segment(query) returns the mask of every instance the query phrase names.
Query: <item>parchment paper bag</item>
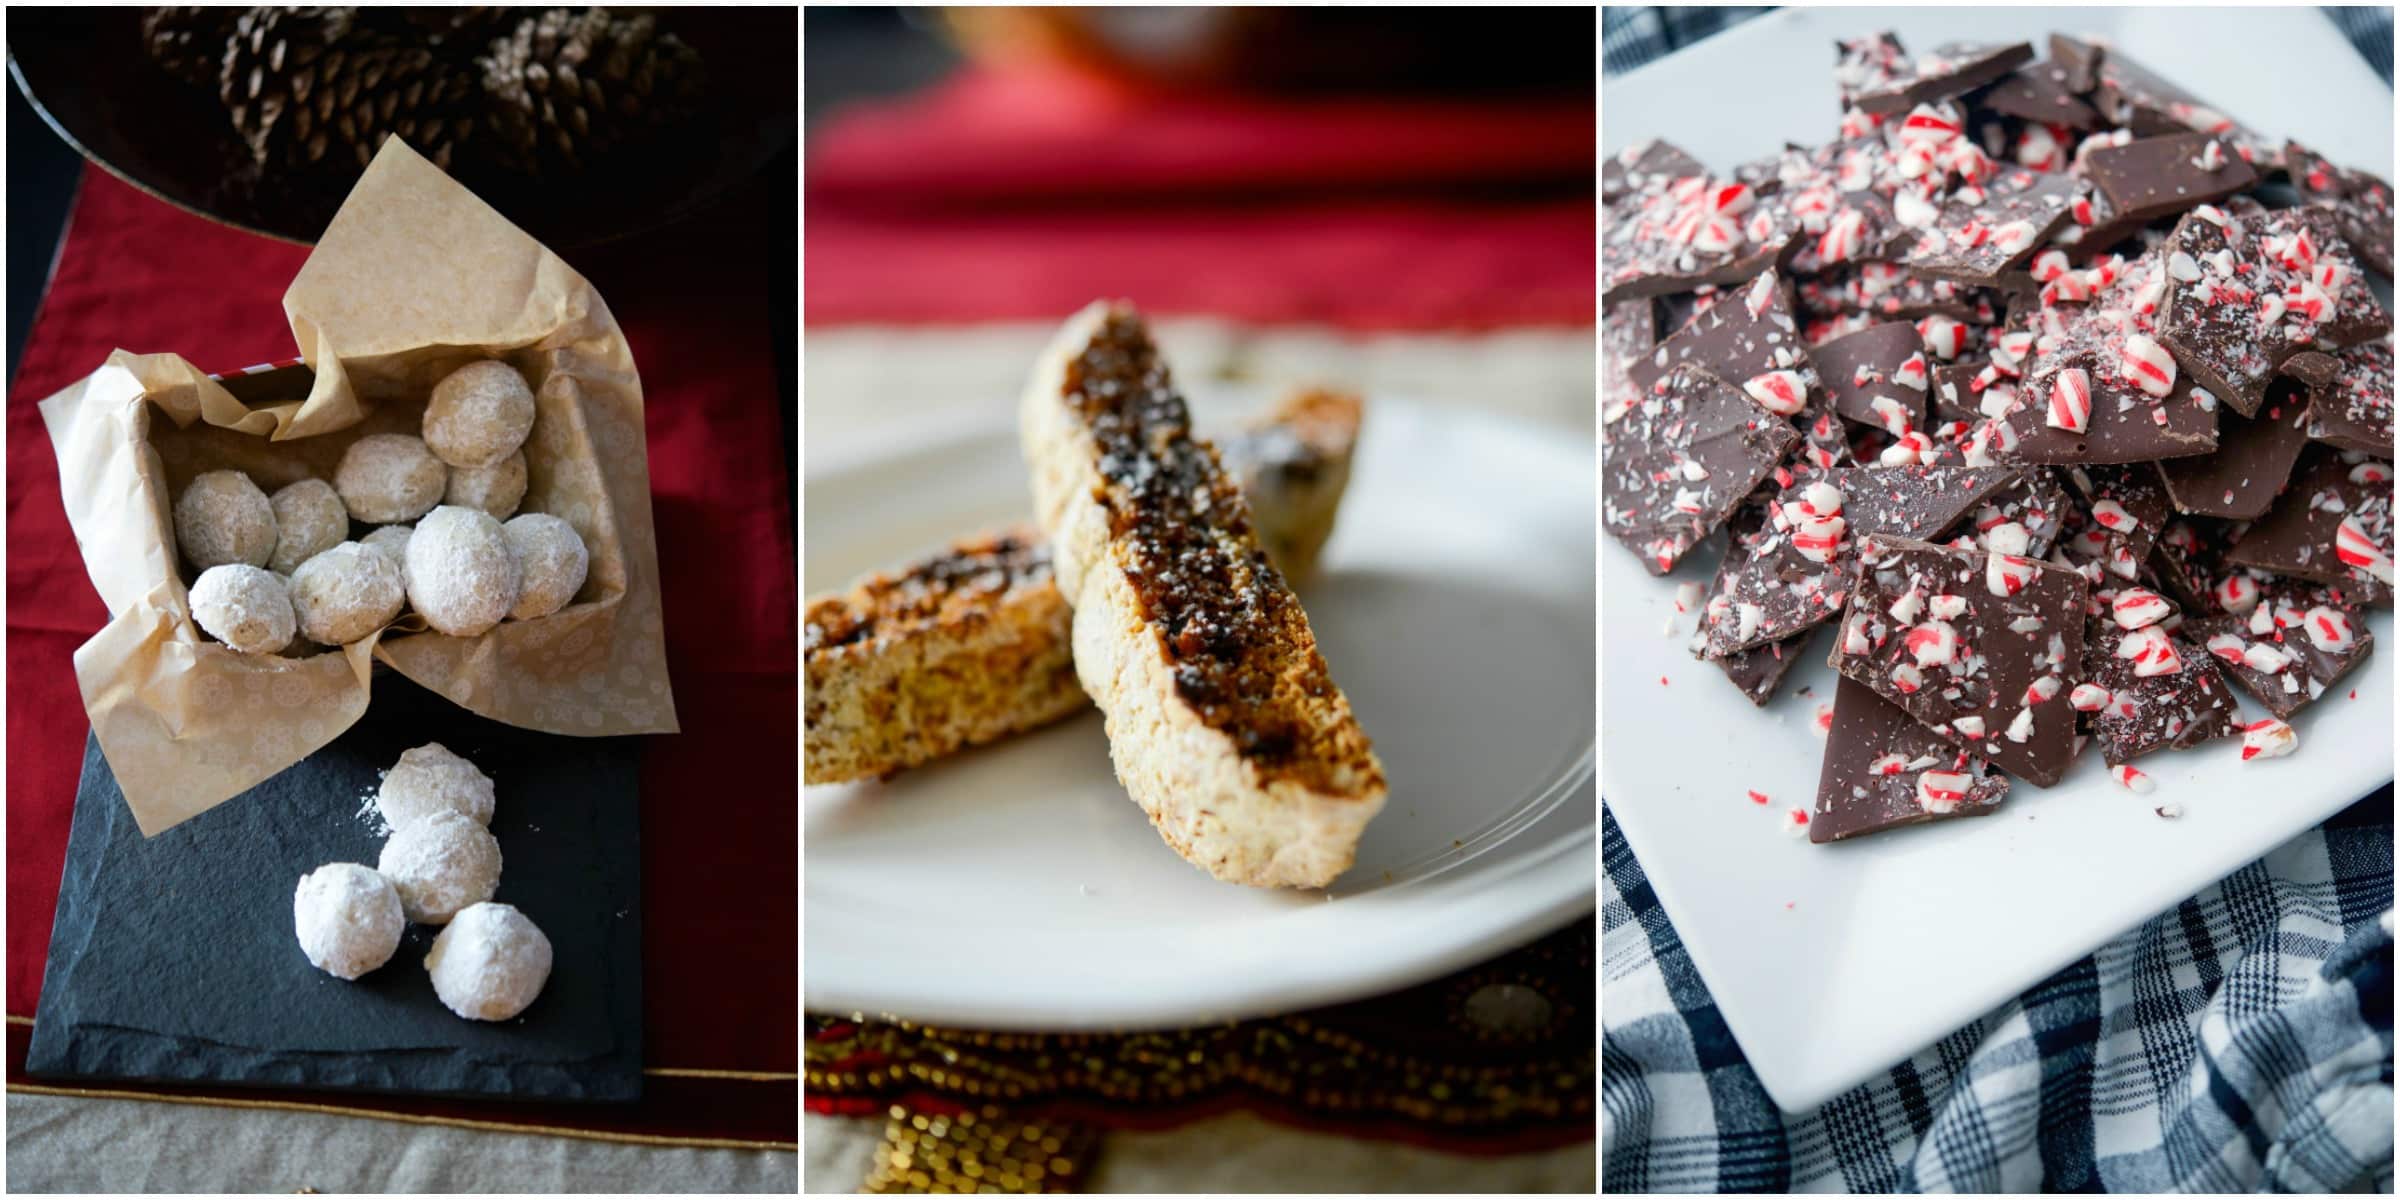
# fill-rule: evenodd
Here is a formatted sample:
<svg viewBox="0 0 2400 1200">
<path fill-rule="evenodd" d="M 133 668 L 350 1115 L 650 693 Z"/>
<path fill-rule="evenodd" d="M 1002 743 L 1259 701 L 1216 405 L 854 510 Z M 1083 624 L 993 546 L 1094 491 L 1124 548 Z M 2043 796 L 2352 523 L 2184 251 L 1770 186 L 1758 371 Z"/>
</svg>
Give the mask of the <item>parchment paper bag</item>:
<svg viewBox="0 0 2400 1200">
<path fill-rule="evenodd" d="M 626 341 L 599 295 L 577 272 L 394 138 L 385 143 L 283 298 L 290 326 L 315 378 L 291 370 L 292 393 L 250 406 L 177 355 L 115 352 L 97 372 L 40 404 L 59 462 L 64 504 L 90 575 L 113 617 L 74 657 L 94 732 L 143 832 L 153 835 L 246 790 L 324 746 L 365 713 L 377 660 L 478 714 L 521 727 L 580 737 L 665 732 L 677 729 L 664 652 L 640 385 Z M 571 605 L 544 619 L 505 622 L 478 638 L 434 634 L 412 613 L 363 642 L 302 657 L 240 654 L 202 635 L 189 617 L 186 569 L 175 550 L 171 502 L 194 476 L 213 469 L 243 469 L 266 492 L 310 476 L 330 481 L 344 448 L 369 432 L 417 433 L 432 384 L 453 369 L 482 357 L 504 357 L 535 386 L 539 413 L 525 452 L 529 485 L 519 512 L 549 512 L 572 523 L 590 550 L 589 578 Z"/>
</svg>

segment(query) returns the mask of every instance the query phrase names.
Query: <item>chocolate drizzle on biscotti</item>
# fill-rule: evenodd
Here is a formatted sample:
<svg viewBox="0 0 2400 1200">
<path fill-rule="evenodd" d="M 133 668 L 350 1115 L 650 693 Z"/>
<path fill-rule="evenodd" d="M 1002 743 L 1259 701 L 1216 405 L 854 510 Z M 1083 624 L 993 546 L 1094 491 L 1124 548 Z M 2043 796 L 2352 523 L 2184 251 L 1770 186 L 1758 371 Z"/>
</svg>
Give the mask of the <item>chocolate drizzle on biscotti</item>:
<svg viewBox="0 0 2400 1200">
<path fill-rule="evenodd" d="M 1097 444 L 1103 485 L 1097 498 L 1109 516 L 1111 538 L 1128 549 L 1121 561 L 1146 618 L 1160 629 L 1177 693 L 1209 727 L 1224 733 L 1263 775 L 1325 787 L 1340 756 L 1327 753 L 1331 733 L 1307 718 L 1309 702 L 1335 693 L 1291 590 L 1253 536 L 1247 505 L 1210 444 L 1193 437 L 1187 407 L 1137 315 L 1113 311 L 1066 370 L 1062 398 L 1088 426 Z"/>
</svg>

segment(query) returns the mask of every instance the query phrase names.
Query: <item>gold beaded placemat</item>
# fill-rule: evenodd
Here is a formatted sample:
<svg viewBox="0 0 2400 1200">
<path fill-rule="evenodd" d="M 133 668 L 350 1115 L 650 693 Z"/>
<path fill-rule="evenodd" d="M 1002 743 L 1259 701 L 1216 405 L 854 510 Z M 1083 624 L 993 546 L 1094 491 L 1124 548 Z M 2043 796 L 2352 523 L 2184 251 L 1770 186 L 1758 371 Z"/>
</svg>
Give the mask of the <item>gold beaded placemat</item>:
<svg viewBox="0 0 2400 1200">
<path fill-rule="evenodd" d="M 1026 1034 L 950 1029 L 857 1014 L 810 1014 L 803 1095 L 811 1112 L 886 1119 L 867 1191 L 1077 1191 L 1107 1129 L 1161 1129 L 1235 1109 L 1330 1133 L 1395 1140 L 1464 1153 L 1517 1153 L 1589 1140 L 1596 1087 L 1594 921 L 1588 917 L 1535 943 L 1436 981 L 1368 1000 L 1288 1015 L 1174 1031 L 1121 1034 Z"/>
</svg>

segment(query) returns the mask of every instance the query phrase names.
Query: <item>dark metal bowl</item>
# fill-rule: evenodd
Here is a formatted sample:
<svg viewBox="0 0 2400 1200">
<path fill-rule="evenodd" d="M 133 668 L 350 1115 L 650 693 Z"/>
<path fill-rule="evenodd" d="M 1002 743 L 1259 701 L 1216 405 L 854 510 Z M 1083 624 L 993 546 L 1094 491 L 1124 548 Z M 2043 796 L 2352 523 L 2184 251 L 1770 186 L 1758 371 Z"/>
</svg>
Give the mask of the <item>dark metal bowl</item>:
<svg viewBox="0 0 2400 1200">
<path fill-rule="evenodd" d="M 174 79 L 151 62 L 142 46 L 137 8 L 14 8 L 8 14 L 9 72 L 36 112 L 85 157 L 144 192 L 221 223 L 287 241 L 313 244 L 355 181 L 356 170 L 261 176 L 214 94 Z M 556 250 L 609 241 L 691 216 L 738 187 L 794 144 L 797 129 L 796 18 L 793 10 L 684 8 L 671 13 L 668 27 L 702 53 L 711 78 L 706 110 L 671 135 L 614 157 L 573 179 L 537 180 L 492 168 L 455 163 L 454 175 L 521 228 Z"/>
</svg>

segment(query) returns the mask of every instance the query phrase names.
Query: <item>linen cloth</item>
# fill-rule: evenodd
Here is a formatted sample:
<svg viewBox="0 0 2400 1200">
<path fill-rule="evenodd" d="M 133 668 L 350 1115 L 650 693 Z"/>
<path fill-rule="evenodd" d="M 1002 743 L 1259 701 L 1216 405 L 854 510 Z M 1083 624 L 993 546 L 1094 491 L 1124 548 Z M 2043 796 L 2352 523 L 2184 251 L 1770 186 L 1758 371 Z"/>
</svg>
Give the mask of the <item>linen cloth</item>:
<svg viewBox="0 0 2400 1200">
<path fill-rule="evenodd" d="M 1603 1190 L 1608 1191 L 2312 1191 L 2393 1187 L 2392 790 L 2388 787 L 2049 978 L 1873 1081 L 1807 1113 L 1782 1114 L 1759 1085 L 1604 803 L 1602 951 Z M 1604 69 L 1623 71 L 1767 9 L 1609 8 L 1604 12 Z M 2392 77 L 2390 8 L 2325 9 L 2388 82 Z"/>
</svg>

